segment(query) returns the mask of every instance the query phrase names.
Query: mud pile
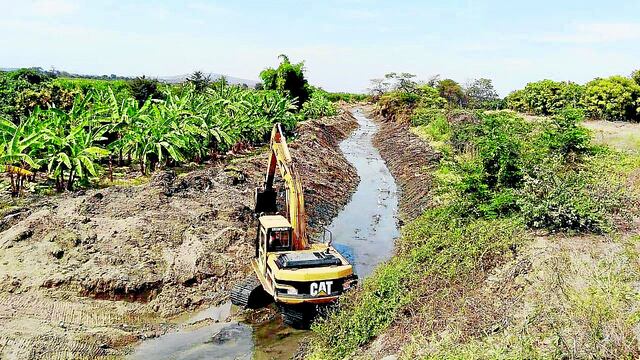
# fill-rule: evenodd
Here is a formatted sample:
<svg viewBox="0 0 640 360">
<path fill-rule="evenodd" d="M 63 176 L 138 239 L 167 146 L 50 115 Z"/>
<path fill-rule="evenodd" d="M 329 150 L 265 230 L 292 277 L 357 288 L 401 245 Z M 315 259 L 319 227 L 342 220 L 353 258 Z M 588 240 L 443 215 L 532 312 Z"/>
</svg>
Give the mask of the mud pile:
<svg viewBox="0 0 640 360">
<path fill-rule="evenodd" d="M 225 300 L 230 286 L 250 271 L 249 262 L 252 255 L 255 226 L 252 210 L 254 189 L 262 183 L 267 160 L 264 149 L 260 155 L 239 157 L 221 164 L 179 175 L 169 171 L 157 173 L 147 185 L 89 190 L 85 192 L 47 198 L 31 205 L 0 213 L 0 358 L 74 358 L 124 355 L 129 345 L 143 338 L 157 336 L 167 329 L 168 319 L 186 311 Z M 312 227 L 328 222 L 348 200 L 358 181 L 355 171 L 336 146 L 358 124 L 347 111 L 338 116 L 301 124 L 291 145 L 292 153 L 305 187 L 305 197 Z"/>
<path fill-rule="evenodd" d="M 431 201 L 431 190 L 432 174 L 441 156 L 430 147 L 427 143 L 408 131 L 408 126 L 400 123 L 377 116 L 379 130 L 374 137 L 374 144 L 382 156 L 400 188 L 400 218 L 406 222 L 412 220 L 421 214 L 429 205 Z"/>
</svg>

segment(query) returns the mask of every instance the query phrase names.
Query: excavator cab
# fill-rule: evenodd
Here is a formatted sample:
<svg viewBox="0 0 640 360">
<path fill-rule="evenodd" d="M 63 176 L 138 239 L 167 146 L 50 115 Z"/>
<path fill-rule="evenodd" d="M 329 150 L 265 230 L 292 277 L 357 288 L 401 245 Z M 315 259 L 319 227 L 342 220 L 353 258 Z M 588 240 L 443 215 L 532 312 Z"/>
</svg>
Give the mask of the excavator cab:
<svg viewBox="0 0 640 360">
<path fill-rule="evenodd" d="M 277 215 L 266 215 L 259 218 L 259 226 L 257 234 L 256 256 L 259 256 L 261 251 L 265 253 L 271 252 L 290 251 L 292 250 L 292 229 L 290 224 L 283 216 Z"/>
</svg>

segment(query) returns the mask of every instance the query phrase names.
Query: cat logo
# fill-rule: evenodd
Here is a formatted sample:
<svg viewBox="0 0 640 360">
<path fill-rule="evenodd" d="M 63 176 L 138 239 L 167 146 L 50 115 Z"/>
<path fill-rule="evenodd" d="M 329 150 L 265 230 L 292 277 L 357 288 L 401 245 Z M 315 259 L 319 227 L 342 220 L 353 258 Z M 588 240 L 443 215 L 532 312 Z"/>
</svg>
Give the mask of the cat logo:
<svg viewBox="0 0 640 360">
<path fill-rule="evenodd" d="M 334 281 L 324 281 L 322 282 L 315 282 L 311 283 L 310 288 L 310 294 L 313 296 L 325 296 L 331 294 L 331 289 L 333 282 Z"/>
</svg>

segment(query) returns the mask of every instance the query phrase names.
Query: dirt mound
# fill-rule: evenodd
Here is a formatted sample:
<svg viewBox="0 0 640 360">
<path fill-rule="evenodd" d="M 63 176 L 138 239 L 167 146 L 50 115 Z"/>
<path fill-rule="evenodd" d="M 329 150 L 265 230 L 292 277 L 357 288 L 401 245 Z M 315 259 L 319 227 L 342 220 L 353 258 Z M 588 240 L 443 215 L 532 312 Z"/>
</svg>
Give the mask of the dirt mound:
<svg viewBox="0 0 640 360">
<path fill-rule="evenodd" d="M 244 156 L 184 174 L 167 171 L 156 173 L 147 185 L 100 189 L 48 198 L 33 205 L 0 213 L 0 357 L 41 358 L 45 352 L 61 358 L 91 357 L 122 354 L 123 346 L 163 331 L 168 318 L 204 304 L 214 304 L 226 299 L 228 288 L 250 270 L 249 261 L 252 256 L 255 223 L 252 211 L 254 189 L 262 183 L 267 159 L 263 150 L 258 155 Z M 311 227 L 328 222 L 348 200 L 358 181 L 355 171 L 336 146 L 358 124 L 349 113 L 301 124 L 291 145 L 293 155 L 303 180 Z"/>
<path fill-rule="evenodd" d="M 441 156 L 421 139 L 408 131 L 407 126 L 377 117 L 380 128 L 374 137 L 374 145 L 377 147 L 400 188 L 400 215 L 403 221 L 409 221 L 417 217 L 429 206 L 431 199 L 430 191 L 431 191 L 432 172 Z"/>
</svg>

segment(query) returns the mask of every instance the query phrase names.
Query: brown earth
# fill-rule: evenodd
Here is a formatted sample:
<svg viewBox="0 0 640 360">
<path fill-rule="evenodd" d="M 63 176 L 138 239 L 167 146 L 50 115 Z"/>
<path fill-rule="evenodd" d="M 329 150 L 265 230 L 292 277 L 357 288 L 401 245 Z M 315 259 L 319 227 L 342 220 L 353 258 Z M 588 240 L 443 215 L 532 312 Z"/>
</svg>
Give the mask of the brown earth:
<svg viewBox="0 0 640 360">
<path fill-rule="evenodd" d="M 379 128 L 373 139 L 374 144 L 381 154 L 400 189 L 399 200 L 400 219 L 404 222 L 411 221 L 421 214 L 430 205 L 432 197 L 431 193 L 432 173 L 441 157 L 439 153 L 417 136 L 409 132 L 409 126 L 405 123 L 389 120 L 379 115 L 374 115 L 373 108 L 367 108 L 370 115 L 377 120 Z"/>
<path fill-rule="evenodd" d="M 171 319 L 202 306 L 217 304 L 227 299 L 229 287 L 248 273 L 255 228 L 252 210 L 254 189 L 262 183 L 266 162 L 265 150 L 258 155 L 240 157 L 178 176 L 170 171 L 156 173 L 148 184 L 136 186 L 119 186 L 45 198 L 26 206 L 4 209 L 0 215 L 0 357 L 21 359 L 121 357 L 140 339 L 157 336 L 171 328 Z M 343 110 L 339 116 L 301 123 L 296 132 L 296 139 L 290 146 L 304 184 L 306 201 L 312 229 L 330 221 L 347 201 L 359 181 L 355 170 L 345 159 L 336 145 L 358 125 L 350 113 Z"/>
</svg>

